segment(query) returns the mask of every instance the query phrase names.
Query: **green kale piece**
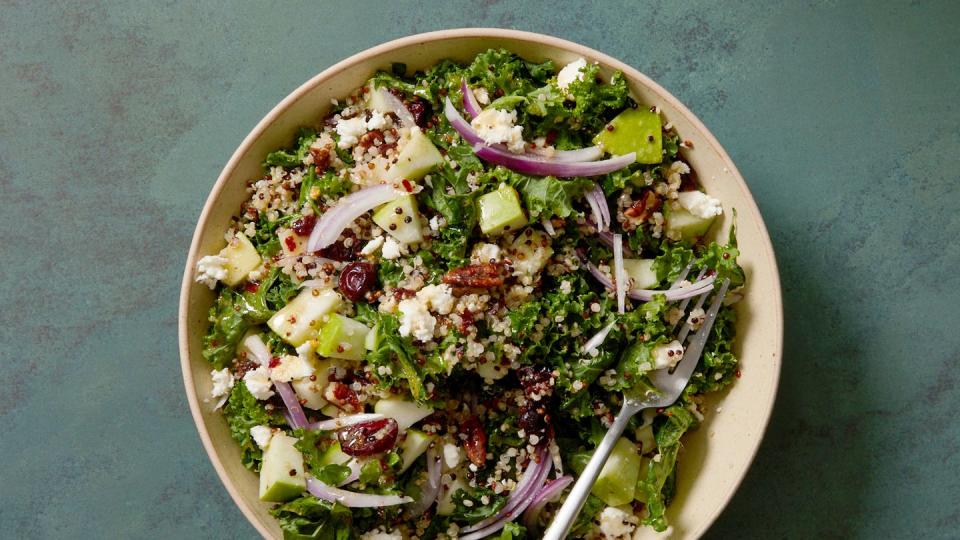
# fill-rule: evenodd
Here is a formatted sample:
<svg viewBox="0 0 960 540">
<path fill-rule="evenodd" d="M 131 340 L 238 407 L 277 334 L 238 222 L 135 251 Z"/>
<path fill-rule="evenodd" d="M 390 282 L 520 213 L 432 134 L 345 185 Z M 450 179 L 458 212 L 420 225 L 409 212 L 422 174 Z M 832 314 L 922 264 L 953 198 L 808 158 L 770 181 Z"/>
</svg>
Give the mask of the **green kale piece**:
<svg viewBox="0 0 960 540">
<path fill-rule="evenodd" d="M 258 425 L 273 426 L 282 426 L 286 424 L 282 414 L 278 411 L 270 411 L 248 391 L 244 381 L 240 380 L 235 383 L 223 409 L 223 413 L 227 421 L 232 437 L 241 446 L 241 460 L 244 466 L 255 471 L 259 470 L 262 457 L 262 451 L 253 439 L 250 433 L 251 428 Z"/>
<path fill-rule="evenodd" d="M 352 530 L 353 514 L 350 509 L 340 504 L 322 500 L 310 495 L 306 495 L 273 508 L 270 512 L 279 522 L 284 535 L 284 540 L 348 540 L 358 535 Z"/>
</svg>

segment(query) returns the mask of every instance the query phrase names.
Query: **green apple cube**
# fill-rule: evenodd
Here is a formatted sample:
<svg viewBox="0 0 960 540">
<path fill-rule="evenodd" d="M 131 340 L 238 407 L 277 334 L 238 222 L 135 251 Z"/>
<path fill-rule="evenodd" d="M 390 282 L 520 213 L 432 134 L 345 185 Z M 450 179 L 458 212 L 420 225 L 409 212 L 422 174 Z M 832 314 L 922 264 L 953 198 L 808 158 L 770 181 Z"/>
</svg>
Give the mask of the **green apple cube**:
<svg viewBox="0 0 960 540">
<path fill-rule="evenodd" d="M 396 163 L 386 172 L 386 181 L 396 181 L 404 179 L 414 182 L 421 179 L 439 165 L 443 164 L 443 157 L 428 137 L 421 132 L 419 128 L 413 127 L 410 134 L 410 139 L 401 147 Z"/>
<path fill-rule="evenodd" d="M 385 398 L 377 402 L 374 407 L 374 412 L 396 420 L 401 431 L 405 430 L 434 412 L 432 408 L 398 398 Z"/>
<path fill-rule="evenodd" d="M 373 222 L 402 243 L 407 244 L 417 243 L 423 241 L 421 216 L 418 210 L 416 199 L 413 195 L 404 195 L 380 207 L 373 215 Z"/>
<path fill-rule="evenodd" d="M 404 440 L 399 449 L 402 462 L 400 473 L 401 474 L 414 464 L 419 457 L 427 451 L 434 438 L 433 436 L 418 430 L 412 429 L 408 429 Z"/>
<path fill-rule="evenodd" d="M 623 265 L 628 277 L 632 280 L 632 288 L 637 289 L 647 289 L 654 288 L 659 282 L 656 271 L 653 268 L 654 259 L 623 259 Z"/>
<path fill-rule="evenodd" d="M 319 464 L 323 466 L 332 464 L 343 465 L 353 459 L 352 457 L 342 452 L 339 442 L 333 442 L 330 446 L 329 445 L 321 456 L 320 455 Z"/>
<path fill-rule="evenodd" d="M 641 458 L 637 451 L 635 446 L 629 439 L 622 437 L 617 442 L 610 456 L 600 473 L 592 489 L 592 493 L 601 499 L 609 506 L 617 506 L 631 502 L 634 498 L 637 480 L 640 472 Z"/>
<path fill-rule="evenodd" d="M 284 340 L 296 347 L 315 336 L 317 331 L 333 311 L 337 309 L 342 301 L 339 294 L 332 290 L 307 288 L 277 312 L 268 320 L 267 325 Z"/>
<path fill-rule="evenodd" d="M 285 434 L 279 433 L 273 436 L 263 454 L 263 459 L 260 473 L 259 496 L 262 501 L 273 502 L 285 502 L 300 496 L 306 487 L 303 458 L 301 453 L 295 447 L 296 439 Z"/>
<path fill-rule="evenodd" d="M 662 162 L 662 129 L 660 115 L 645 108 L 632 109 L 628 109 L 618 115 L 603 129 L 594 137 L 594 143 L 602 146 L 604 150 L 614 155 L 621 155 L 636 151 L 636 162 L 646 164 L 654 164 Z"/>
<path fill-rule="evenodd" d="M 333 314 L 321 328 L 317 340 L 316 353 L 322 356 L 357 361 L 361 360 L 366 352 L 365 341 L 370 329 L 362 323 L 338 314 Z"/>
<path fill-rule="evenodd" d="M 495 191 L 481 196 L 478 200 L 480 226 L 483 233 L 490 236 L 496 236 L 508 231 L 516 231 L 529 223 L 521 205 L 519 195 L 513 187 L 503 184 Z"/>
<path fill-rule="evenodd" d="M 228 274 L 222 281 L 226 284 L 232 287 L 246 280 L 249 273 L 261 265 L 262 260 L 259 254 L 248 238 L 242 233 L 237 233 L 227 246 L 220 251 L 219 255 L 227 259 L 226 269 Z"/>
<path fill-rule="evenodd" d="M 705 235 L 715 220 L 717 216 L 712 216 L 705 218 L 694 215 L 679 205 L 671 205 L 665 216 L 666 224 L 666 229 L 668 234 L 679 235 L 683 241 L 694 243 Z"/>
<path fill-rule="evenodd" d="M 442 485 L 441 492 L 437 504 L 437 514 L 441 516 L 448 516 L 454 513 L 456 509 L 456 505 L 453 499 L 453 495 L 461 489 L 471 490 L 464 480 L 465 474 L 458 474 L 454 480 L 448 485 Z"/>
</svg>

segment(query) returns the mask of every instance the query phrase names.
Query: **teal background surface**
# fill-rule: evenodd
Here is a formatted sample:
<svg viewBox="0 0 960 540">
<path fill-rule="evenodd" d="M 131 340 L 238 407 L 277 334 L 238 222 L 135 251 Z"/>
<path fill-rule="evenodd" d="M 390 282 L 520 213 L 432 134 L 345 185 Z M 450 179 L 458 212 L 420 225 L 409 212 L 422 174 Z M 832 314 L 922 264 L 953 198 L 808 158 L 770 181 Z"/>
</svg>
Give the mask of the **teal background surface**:
<svg viewBox="0 0 960 540">
<path fill-rule="evenodd" d="M 255 534 L 228 497 L 202 449 L 185 401 L 177 353 L 176 310 L 181 274 L 194 223 L 217 174 L 248 130 L 287 93 L 325 67 L 369 46 L 412 33 L 463 26 L 498 26 L 553 34 L 607 52 L 651 75 L 701 117 L 739 165 L 766 219 L 780 262 L 786 314 L 785 354 L 780 392 L 768 434 L 739 492 L 707 536 L 713 538 L 957 538 L 960 534 L 960 448 L 957 305 L 960 298 L 960 217 L 960 2 L 940 2 L 567 2 L 282 2 L 51 2 L 4 0 L 0 2 L 0 275 L 0 457 L 0 537 L 26 538 L 254 538 Z"/>
</svg>

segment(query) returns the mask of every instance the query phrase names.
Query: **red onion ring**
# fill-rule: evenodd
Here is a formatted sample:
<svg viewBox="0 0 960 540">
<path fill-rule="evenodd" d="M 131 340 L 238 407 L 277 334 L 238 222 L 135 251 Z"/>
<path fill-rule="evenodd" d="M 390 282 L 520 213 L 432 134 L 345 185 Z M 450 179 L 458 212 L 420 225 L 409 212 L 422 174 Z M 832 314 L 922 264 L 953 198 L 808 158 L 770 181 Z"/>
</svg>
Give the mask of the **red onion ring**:
<svg viewBox="0 0 960 540">
<path fill-rule="evenodd" d="M 565 476 L 549 481 L 534 497 L 533 502 L 524 514 L 524 526 L 531 530 L 537 527 L 540 514 L 546 505 L 557 500 L 565 488 L 575 479 L 571 476 Z"/>
<path fill-rule="evenodd" d="M 461 91 L 463 95 L 463 106 L 466 112 L 473 118 L 480 114 L 482 108 L 478 102 L 472 90 L 468 87 L 466 78 L 463 78 L 461 84 Z"/>
<path fill-rule="evenodd" d="M 306 248 L 307 252 L 313 252 L 326 247 L 334 243 L 346 227 L 363 214 L 404 194 L 389 184 L 380 184 L 357 191 L 340 199 L 335 206 L 331 208 L 320 217 L 307 241 Z"/>
<path fill-rule="evenodd" d="M 713 284 L 715 280 L 715 275 L 711 275 L 690 285 L 666 290 L 642 289 L 632 289 L 626 292 L 630 298 L 642 301 L 651 301 L 656 294 L 663 294 L 667 301 L 671 301 L 680 300 L 700 295 L 712 290 Z M 583 261 L 588 270 L 595 279 L 607 288 L 613 290 L 614 286 L 613 282 L 594 265 L 587 261 Z"/>
<path fill-rule="evenodd" d="M 461 530 L 462 533 L 471 533 L 460 537 L 460 540 L 478 540 L 502 529 L 506 522 L 523 512 L 530 504 L 544 482 L 552 467 L 552 462 L 544 446 L 531 461 L 510 497 L 507 503 L 496 515 Z"/>
<path fill-rule="evenodd" d="M 618 307 L 618 311 L 621 315 L 625 313 L 625 300 L 627 291 L 629 287 L 623 261 L 623 247 L 621 234 L 614 234 L 613 239 L 614 245 L 613 249 L 614 263 L 615 289 Z"/>
<path fill-rule="evenodd" d="M 587 341 L 582 348 L 580 352 L 588 353 L 592 350 L 597 348 L 604 342 L 608 335 L 615 325 L 615 322 L 611 322 L 605 327 Z"/>
<path fill-rule="evenodd" d="M 392 495 L 377 495 L 352 492 L 328 485 L 312 477 L 308 477 L 306 481 L 307 491 L 318 498 L 329 501 L 339 503 L 350 508 L 372 508 L 386 506 L 393 506 L 412 502 L 411 497 Z"/>
<path fill-rule="evenodd" d="M 612 224 L 611 216 L 609 206 L 607 202 L 606 197 L 599 185 L 595 183 L 591 192 L 596 201 L 602 215 L 603 224 L 600 228 L 600 232 L 609 230 Z"/>
<path fill-rule="evenodd" d="M 436 444 L 431 444 L 426 453 L 427 467 L 427 472 L 426 481 L 422 488 L 420 498 L 411 506 L 407 510 L 407 517 L 412 518 L 420 516 L 435 502 L 440 492 L 442 467 L 441 466 L 441 457 Z"/>
<path fill-rule="evenodd" d="M 359 413 L 361 414 L 348 415 L 317 422 L 304 426 L 310 430 L 334 431 L 358 424 L 381 419 L 384 418 L 384 415 L 375 413 Z"/>
<path fill-rule="evenodd" d="M 279 394 L 290 414 L 288 421 L 293 429 L 297 429 L 307 426 L 308 422 L 304 411 L 294 391 L 288 382 L 283 382 L 273 381 L 273 385 Z"/>
<path fill-rule="evenodd" d="M 594 162 L 556 162 L 513 153 L 483 144 L 473 144 L 473 150 L 479 158 L 494 164 L 501 165 L 520 173 L 541 176 L 554 176 L 560 178 L 598 176 L 622 169 L 635 161 L 636 153 L 632 152 L 628 154 Z"/>
</svg>

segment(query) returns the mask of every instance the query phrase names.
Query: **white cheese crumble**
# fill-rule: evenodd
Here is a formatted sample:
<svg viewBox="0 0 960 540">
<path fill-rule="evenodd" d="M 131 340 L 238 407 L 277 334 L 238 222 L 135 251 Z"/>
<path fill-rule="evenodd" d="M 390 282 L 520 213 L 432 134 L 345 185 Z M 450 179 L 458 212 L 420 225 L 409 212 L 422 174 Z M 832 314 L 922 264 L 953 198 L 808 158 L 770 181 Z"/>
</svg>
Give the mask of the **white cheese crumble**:
<svg viewBox="0 0 960 540">
<path fill-rule="evenodd" d="M 235 380 L 234 377 L 228 368 L 210 371 L 213 384 L 211 392 L 211 397 L 216 398 L 224 396 L 228 394 L 234 385 Z"/>
<path fill-rule="evenodd" d="M 606 507 L 601 513 L 599 517 L 600 525 L 600 529 L 606 539 L 617 539 L 628 538 L 636 527 L 637 518 L 632 514 L 615 507 Z"/>
<path fill-rule="evenodd" d="M 515 110 L 505 111 L 495 108 L 491 108 L 483 111 L 473 119 L 471 123 L 485 143 L 490 144 L 504 143 L 511 152 L 518 153 L 524 152 L 525 143 L 523 139 L 522 126 L 515 125 L 517 114 Z"/>
<path fill-rule="evenodd" d="M 259 448 L 265 449 L 272 437 L 274 432 L 270 427 L 262 425 L 258 425 L 250 428 L 250 434 Z"/>
<path fill-rule="evenodd" d="M 490 97 L 488 91 L 483 87 L 479 87 L 472 90 L 477 101 L 479 103 L 482 105 L 486 105 L 490 103 Z"/>
<path fill-rule="evenodd" d="M 212 255 L 201 258 L 197 263 L 195 281 L 203 284 L 212 290 L 216 287 L 217 282 L 223 279 L 227 276 L 227 270 L 225 266 L 228 262 L 227 258 L 217 255 Z"/>
<path fill-rule="evenodd" d="M 272 388 L 272 383 L 270 379 L 270 368 L 262 365 L 257 368 L 248 372 L 244 375 L 243 380 L 249 392 L 258 400 L 264 400 L 268 399 L 274 395 Z"/>
<path fill-rule="evenodd" d="M 398 533 L 386 532 L 381 532 L 378 528 L 378 530 L 369 531 L 365 533 L 360 536 L 360 540 L 403 540 L 402 535 Z"/>
<path fill-rule="evenodd" d="M 270 377 L 273 381 L 282 382 L 289 382 L 293 380 L 308 377 L 313 374 L 313 367 L 304 356 L 283 355 L 279 359 L 279 363 L 270 370 Z"/>
<path fill-rule="evenodd" d="M 721 203 L 719 200 L 699 191 L 688 191 L 678 193 L 677 200 L 682 207 L 695 216 L 705 219 L 721 215 L 723 211 Z"/>
<path fill-rule="evenodd" d="M 429 285 L 422 288 L 417 294 L 417 298 L 425 307 L 442 315 L 447 315 L 452 311 L 456 302 L 452 289 L 448 284 L 441 284 L 439 285 Z"/>
<path fill-rule="evenodd" d="M 694 330 L 698 330 L 702 325 L 705 320 L 705 312 L 702 307 L 700 308 L 696 308 L 691 311 L 687 319 L 687 324 Z"/>
<path fill-rule="evenodd" d="M 499 261 L 501 253 L 500 247 L 495 244 L 485 243 L 479 243 L 474 246 L 470 259 L 472 263 L 477 264 L 493 263 Z"/>
<path fill-rule="evenodd" d="M 361 250 L 361 254 L 365 256 L 375 254 L 383 245 L 386 239 L 382 236 L 378 236 L 367 243 Z"/>
<path fill-rule="evenodd" d="M 462 454 L 460 448 L 454 444 L 446 443 L 443 447 L 443 454 L 444 462 L 448 469 L 454 469 L 462 462 Z"/>
<path fill-rule="evenodd" d="M 379 111 L 373 111 L 370 118 L 366 123 L 366 127 L 368 130 L 381 129 L 387 125 L 387 121 L 385 116 Z"/>
<path fill-rule="evenodd" d="M 347 119 L 340 119 L 336 125 L 336 131 L 340 138 L 337 146 L 342 149 L 347 149 L 352 147 L 358 143 L 360 137 L 364 135 L 367 131 L 367 123 L 361 116 Z"/>
<path fill-rule="evenodd" d="M 557 86 L 562 89 L 567 89 L 574 80 L 578 80 L 582 81 L 584 76 L 582 70 L 587 64 L 585 59 L 580 58 L 575 61 L 568 64 L 557 74 Z"/>
<path fill-rule="evenodd" d="M 655 369 L 672 368 L 683 358 L 684 350 L 683 346 L 676 339 L 666 344 L 655 347 L 653 353 L 655 363 L 653 367 Z"/>
<path fill-rule="evenodd" d="M 402 254 L 402 245 L 393 238 L 388 236 L 384 242 L 382 248 L 382 256 L 386 259 L 390 260 L 399 258 Z"/>
<path fill-rule="evenodd" d="M 412 336 L 418 340 L 423 341 L 427 341 L 433 338 L 436 325 L 436 320 L 429 312 L 426 306 L 420 299 L 415 297 L 402 300 L 398 306 L 401 324 L 399 330 L 401 336 Z"/>
</svg>

